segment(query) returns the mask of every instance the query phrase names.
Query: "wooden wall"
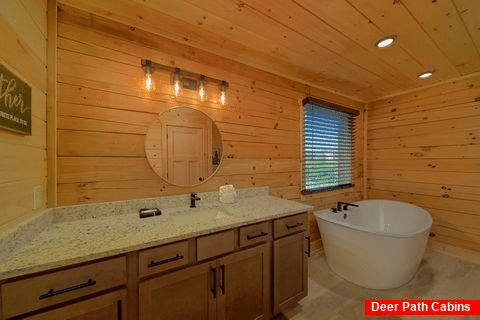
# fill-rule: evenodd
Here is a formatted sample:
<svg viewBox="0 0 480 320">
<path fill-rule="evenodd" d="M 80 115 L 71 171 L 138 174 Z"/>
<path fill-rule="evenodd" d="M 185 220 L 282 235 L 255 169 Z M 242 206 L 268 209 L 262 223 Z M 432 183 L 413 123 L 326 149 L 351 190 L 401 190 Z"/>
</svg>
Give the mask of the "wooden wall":
<svg viewBox="0 0 480 320">
<path fill-rule="evenodd" d="M 480 74 L 470 77 L 421 90 L 369 103 L 368 108 L 368 133 L 367 176 L 368 198 L 384 198 L 410 202 L 426 208 L 433 215 L 432 242 L 471 250 L 480 251 L 480 89 Z"/>
<path fill-rule="evenodd" d="M 40 211 L 33 211 L 33 188 L 40 185 L 42 189 L 42 209 L 46 208 L 46 178 L 47 174 L 46 147 L 46 73 L 47 17 L 47 0 L 24 0 L 10 1 L 0 1 L 0 63 L 5 66 L 29 84 L 32 88 L 32 135 L 23 136 L 0 128 L 0 231 L 7 229 Z"/>
<path fill-rule="evenodd" d="M 221 185 L 231 183 L 238 188 L 269 186 L 272 195 L 312 203 L 318 208 L 331 205 L 337 200 L 355 200 L 361 198 L 363 176 L 362 165 L 363 149 L 363 103 L 325 91 L 309 87 L 155 35 L 144 31 L 66 6 L 60 6 L 58 17 L 58 131 L 58 205 L 68 205 L 159 196 L 218 190 Z M 359 118 L 358 143 L 359 148 L 355 188 L 314 196 L 300 197 L 301 119 L 301 99 L 309 95 L 360 109 L 362 114 Z M 150 167 L 145 156 L 145 135 L 148 127 L 158 113 L 180 105 L 193 107 L 206 113 L 215 121 L 224 138 L 224 157 L 218 172 L 210 180 L 196 187 L 184 188 L 171 185 L 159 178 Z M 195 93 L 187 90 L 177 99 L 173 98 L 169 72 L 154 71 L 156 90 L 146 92 L 140 58 L 147 59 L 229 81 L 228 104 L 225 108 L 215 102 L 219 100 L 218 87 L 207 87 L 208 102 L 200 103 Z"/>
</svg>

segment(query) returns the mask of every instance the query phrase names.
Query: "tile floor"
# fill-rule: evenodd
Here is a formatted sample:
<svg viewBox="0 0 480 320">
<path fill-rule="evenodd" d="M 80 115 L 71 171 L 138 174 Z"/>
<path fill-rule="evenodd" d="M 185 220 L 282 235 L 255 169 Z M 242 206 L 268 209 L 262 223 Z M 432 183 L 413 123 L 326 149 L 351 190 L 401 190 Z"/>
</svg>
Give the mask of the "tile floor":
<svg viewBox="0 0 480 320">
<path fill-rule="evenodd" d="M 418 271 L 412 280 L 400 288 L 389 290 L 377 290 L 362 288 L 345 280 L 330 270 L 325 260 L 323 252 L 313 255 L 309 261 L 309 294 L 296 305 L 284 312 L 286 319 L 291 320 L 356 319 L 363 319 L 363 299 L 480 299 L 480 265 L 455 258 L 451 256 L 432 251 L 427 251 Z M 422 317 L 391 317 L 387 319 L 419 319 Z M 445 319 L 442 317 L 430 317 L 434 319 Z M 381 317 L 370 317 L 370 319 L 381 319 Z M 467 319 L 473 319 L 476 317 L 463 317 Z M 452 317 L 456 319 L 462 319 L 462 317 Z"/>
</svg>

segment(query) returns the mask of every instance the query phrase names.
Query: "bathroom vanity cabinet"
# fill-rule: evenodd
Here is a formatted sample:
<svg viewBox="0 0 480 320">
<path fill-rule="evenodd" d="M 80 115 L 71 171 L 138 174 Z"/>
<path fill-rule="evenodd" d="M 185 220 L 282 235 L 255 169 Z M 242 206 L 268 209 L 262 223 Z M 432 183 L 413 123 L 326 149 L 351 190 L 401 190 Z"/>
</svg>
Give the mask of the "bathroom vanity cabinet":
<svg viewBox="0 0 480 320">
<path fill-rule="evenodd" d="M 207 320 L 256 319 L 267 319 L 306 295 L 307 259 L 307 247 L 305 238 L 307 226 L 307 213 L 301 213 L 194 237 L 109 258 L 8 280 L 1 284 L 2 319 L 64 319 L 73 320 L 88 319 L 117 320 L 203 319 Z"/>
<path fill-rule="evenodd" d="M 270 312 L 269 308 L 270 278 L 269 249 L 268 244 L 264 244 L 228 255 L 221 258 L 167 274 L 143 282 L 139 284 L 140 318 L 145 320 L 190 319 L 208 320 L 247 319 L 269 319 Z"/>
<path fill-rule="evenodd" d="M 150 320 L 171 319 L 196 319 L 205 320 L 216 319 L 220 320 L 237 319 L 269 319 L 271 313 L 270 308 L 270 263 L 272 231 L 271 222 L 267 222 L 229 230 L 196 238 L 195 247 L 189 251 L 195 251 L 196 261 L 201 263 L 187 268 L 162 275 L 145 281 L 141 281 L 139 285 L 139 309 L 140 319 Z M 171 252 L 172 260 L 182 254 Z M 212 258 L 216 258 L 205 263 L 201 262 Z M 168 249 L 168 245 L 163 247 Z"/>
<path fill-rule="evenodd" d="M 306 230 L 308 221 L 306 213 L 273 221 L 274 223 L 274 235 L 275 239 L 273 245 L 273 302 L 274 315 L 287 307 L 298 301 L 307 295 L 308 264 L 309 246 L 309 239 Z"/>
</svg>

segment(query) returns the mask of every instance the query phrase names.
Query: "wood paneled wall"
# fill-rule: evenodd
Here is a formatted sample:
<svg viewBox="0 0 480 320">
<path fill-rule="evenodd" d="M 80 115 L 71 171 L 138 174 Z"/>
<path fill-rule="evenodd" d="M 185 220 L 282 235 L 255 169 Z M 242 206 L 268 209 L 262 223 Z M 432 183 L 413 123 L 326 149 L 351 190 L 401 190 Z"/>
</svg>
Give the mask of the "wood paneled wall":
<svg viewBox="0 0 480 320">
<path fill-rule="evenodd" d="M 355 200 L 361 198 L 363 175 L 362 165 L 363 150 L 363 103 L 279 77 L 141 30 L 66 6 L 60 6 L 58 21 L 58 205 L 67 205 L 160 196 L 218 190 L 219 186 L 230 183 L 239 188 L 269 186 L 272 195 L 312 203 L 318 208 L 328 206 L 339 200 Z M 315 196 L 301 197 L 300 192 L 301 123 L 301 99 L 309 95 L 362 110 L 358 123 L 358 156 L 355 188 Z M 175 187 L 160 179 L 149 166 L 145 154 L 145 133 L 156 115 L 174 106 L 190 106 L 206 113 L 215 121 L 224 138 L 224 157 L 218 172 L 206 182 L 194 188 Z M 225 108 L 216 102 L 219 98 L 217 86 L 207 87 L 208 102 L 200 103 L 195 92 L 184 90 L 179 98 L 173 99 L 169 72 L 154 71 L 155 90 L 147 92 L 145 88 L 144 73 L 140 66 L 140 58 L 147 59 L 229 81 L 228 104 Z"/>
<path fill-rule="evenodd" d="M 0 128 L 0 231 L 7 229 L 36 214 L 39 210 L 33 211 L 33 188 L 40 185 L 42 189 L 42 209 L 46 208 L 46 178 L 47 174 L 46 147 L 46 76 L 47 14 L 47 0 L 18 0 L 16 1 L 0 1 L 0 62 L 25 81 L 32 87 L 32 135 L 21 135 Z"/>
<path fill-rule="evenodd" d="M 430 241 L 480 252 L 480 98 L 480 74 L 470 77 L 421 90 L 369 103 L 368 108 L 368 136 L 367 175 L 368 199 L 385 198 L 413 203 L 426 208 L 433 215 L 432 237 Z"/>
</svg>

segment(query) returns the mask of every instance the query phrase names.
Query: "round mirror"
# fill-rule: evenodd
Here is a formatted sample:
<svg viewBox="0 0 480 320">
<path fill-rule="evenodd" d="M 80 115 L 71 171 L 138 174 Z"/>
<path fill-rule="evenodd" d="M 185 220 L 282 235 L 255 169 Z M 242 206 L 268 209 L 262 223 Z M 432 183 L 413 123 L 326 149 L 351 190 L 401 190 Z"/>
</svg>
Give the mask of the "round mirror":
<svg viewBox="0 0 480 320">
<path fill-rule="evenodd" d="M 162 113 L 153 121 L 147 132 L 145 146 L 147 158 L 154 171 L 163 179 L 172 184 L 179 186 L 192 186 L 202 183 L 214 174 L 218 167 L 222 158 L 223 150 L 222 138 L 216 125 L 207 115 L 197 110 L 186 107 L 176 107 Z"/>
</svg>

